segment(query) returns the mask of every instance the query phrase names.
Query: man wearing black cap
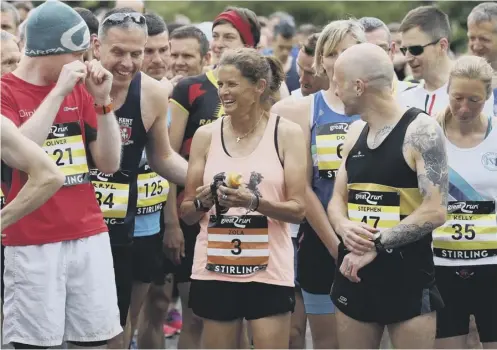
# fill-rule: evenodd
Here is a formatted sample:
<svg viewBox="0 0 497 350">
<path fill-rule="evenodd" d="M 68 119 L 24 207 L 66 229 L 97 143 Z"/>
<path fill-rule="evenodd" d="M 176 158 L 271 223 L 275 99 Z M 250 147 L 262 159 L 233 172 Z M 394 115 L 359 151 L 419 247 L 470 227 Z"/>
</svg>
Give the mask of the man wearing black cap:
<svg viewBox="0 0 497 350">
<path fill-rule="evenodd" d="M 104 346 L 107 340 L 121 332 L 109 236 L 89 176 L 89 169 L 92 165 L 107 173 L 115 172 L 120 166 L 121 137 L 109 97 L 113 76 L 96 61 L 82 63 L 82 56 L 89 46 L 89 30 L 82 18 L 68 6 L 58 1 L 47 1 L 32 12 L 27 20 L 25 54 L 14 72 L 4 75 L 1 80 L 1 112 L 15 124 L 23 135 L 42 146 L 65 176 L 64 186 L 42 206 L 5 230 L 5 289 L 3 337 L 5 343 L 13 343 L 15 348 L 36 348 L 56 346 L 65 341 L 84 347 Z M 27 179 L 24 173 L 13 170 L 7 204 L 16 198 Z"/>
</svg>

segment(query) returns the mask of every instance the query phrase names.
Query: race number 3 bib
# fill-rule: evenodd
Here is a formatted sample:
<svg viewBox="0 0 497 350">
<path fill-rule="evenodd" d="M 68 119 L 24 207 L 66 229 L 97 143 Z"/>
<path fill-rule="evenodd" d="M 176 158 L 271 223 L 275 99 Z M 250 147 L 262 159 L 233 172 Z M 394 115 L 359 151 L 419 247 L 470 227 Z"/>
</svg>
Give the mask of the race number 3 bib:
<svg viewBox="0 0 497 350">
<path fill-rule="evenodd" d="M 363 222 L 381 231 L 392 228 L 400 223 L 400 194 L 396 192 L 363 191 L 353 189 L 349 189 L 348 198 L 348 213 L 350 221 Z"/>
<path fill-rule="evenodd" d="M 433 250 L 436 257 L 448 259 L 478 259 L 497 255 L 497 221 L 495 201 L 450 201 L 448 205 L 447 221 L 444 225 L 436 229 L 433 233 Z"/>
<path fill-rule="evenodd" d="M 343 146 L 349 126 L 349 123 L 341 122 L 339 123 L 330 123 L 317 126 L 316 133 L 316 149 L 319 174 L 320 178 L 335 179 L 342 160 L 342 156 L 341 154 Z"/>
<path fill-rule="evenodd" d="M 130 181 L 129 175 L 125 172 L 119 171 L 111 175 L 105 174 L 97 170 L 91 169 L 91 178 L 94 188 L 97 201 L 102 211 L 106 224 L 118 224 L 123 223 L 127 213 L 130 187 L 129 183 Z"/>
<path fill-rule="evenodd" d="M 137 215 L 144 215 L 154 213 L 161 210 L 164 204 L 167 200 L 169 189 L 169 182 L 153 171 L 147 163 L 141 167 L 138 177 L 138 188 L 137 211 Z"/>
<path fill-rule="evenodd" d="M 267 217 L 260 215 L 247 215 L 237 216 L 223 215 L 220 224 L 216 224 L 214 215 L 212 216 L 207 230 L 208 234 L 207 261 L 206 269 L 218 273 L 230 275 L 249 275 L 267 268 L 269 260 L 269 246 L 268 223 Z"/>
<path fill-rule="evenodd" d="M 65 175 L 65 181 L 64 186 L 70 186 L 88 183 L 90 181 L 85 148 L 82 136 L 81 129 L 79 122 L 69 122 L 71 123 L 56 124 L 52 126 L 47 138 L 42 147 L 49 156 L 54 160 L 56 164 Z"/>
</svg>

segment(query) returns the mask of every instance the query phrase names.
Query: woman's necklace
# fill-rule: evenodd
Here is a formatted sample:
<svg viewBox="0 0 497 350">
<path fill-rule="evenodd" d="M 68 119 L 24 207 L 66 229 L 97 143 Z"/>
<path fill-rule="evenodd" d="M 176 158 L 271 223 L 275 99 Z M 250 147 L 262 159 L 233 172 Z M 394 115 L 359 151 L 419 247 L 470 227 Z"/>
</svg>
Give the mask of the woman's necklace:
<svg viewBox="0 0 497 350">
<path fill-rule="evenodd" d="M 263 112 L 260 117 L 256 124 L 255 124 L 253 128 L 243 135 L 241 136 L 237 136 L 236 138 L 236 142 L 239 143 L 242 139 L 246 137 L 254 131 L 262 119 L 264 112 Z M 231 118 L 233 117 L 230 117 L 229 121 L 231 129 L 235 134 L 235 131 L 231 122 Z"/>
</svg>

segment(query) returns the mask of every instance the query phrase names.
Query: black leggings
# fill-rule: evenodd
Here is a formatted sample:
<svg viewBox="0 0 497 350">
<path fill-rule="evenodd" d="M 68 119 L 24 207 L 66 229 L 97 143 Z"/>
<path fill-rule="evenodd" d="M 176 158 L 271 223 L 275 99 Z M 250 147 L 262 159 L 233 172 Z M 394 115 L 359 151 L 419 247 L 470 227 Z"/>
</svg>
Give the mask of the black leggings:
<svg viewBox="0 0 497 350">
<path fill-rule="evenodd" d="M 71 341 L 70 343 L 80 347 L 99 347 L 107 344 L 107 341 L 103 341 L 85 342 L 81 342 Z M 46 349 L 49 347 L 37 346 L 14 342 L 13 345 L 15 349 Z"/>
</svg>

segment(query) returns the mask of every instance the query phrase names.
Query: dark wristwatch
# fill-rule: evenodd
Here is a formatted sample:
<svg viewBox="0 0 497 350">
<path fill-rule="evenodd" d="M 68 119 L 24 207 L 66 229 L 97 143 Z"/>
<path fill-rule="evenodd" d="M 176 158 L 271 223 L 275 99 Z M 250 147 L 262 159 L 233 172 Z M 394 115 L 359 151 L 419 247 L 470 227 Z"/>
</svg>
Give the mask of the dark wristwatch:
<svg viewBox="0 0 497 350">
<path fill-rule="evenodd" d="M 211 209 L 208 208 L 205 208 L 202 204 L 202 203 L 199 199 L 195 198 L 194 203 L 194 204 L 196 211 L 207 212 Z"/>
<path fill-rule="evenodd" d="M 377 252 L 385 252 L 386 250 L 384 246 L 381 242 L 381 232 L 379 232 L 374 235 L 374 239 L 373 242 L 375 246 Z"/>
</svg>

